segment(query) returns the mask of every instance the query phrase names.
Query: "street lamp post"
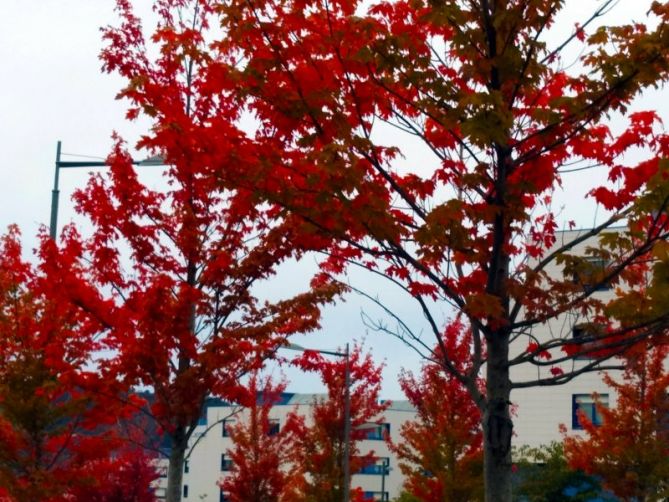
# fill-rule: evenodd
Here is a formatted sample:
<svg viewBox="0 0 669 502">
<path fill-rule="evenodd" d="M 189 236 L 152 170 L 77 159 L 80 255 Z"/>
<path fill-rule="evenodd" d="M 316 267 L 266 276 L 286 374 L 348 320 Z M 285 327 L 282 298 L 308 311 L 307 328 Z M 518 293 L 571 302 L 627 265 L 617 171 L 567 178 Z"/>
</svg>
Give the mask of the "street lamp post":
<svg viewBox="0 0 669 502">
<path fill-rule="evenodd" d="M 381 468 L 382 468 L 381 485 L 381 501 L 387 502 L 387 499 L 385 495 L 385 483 L 386 477 L 389 473 L 389 458 L 383 458 Z"/>
<path fill-rule="evenodd" d="M 350 463 L 349 459 L 350 451 L 351 421 L 351 399 L 350 392 L 351 382 L 350 359 L 349 344 L 347 343 L 344 352 L 331 351 L 316 349 L 309 349 L 296 344 L 291 343 L 283 347 L 291 350 L 295 350 L 303 352 L 310 351 L 344 358 L 345 364 L 345 384 L 344 407 L 344 449 L 342 461 L 342 468 L 344 480 L 343 483 L 343 502 L 349 502 L 350 498 Z"/>
<path fill-rule="evenodd" d="M 344 448 L 343 461 L 344 487 L 343 502 L 349 502 L 350 492 L 350 464 L 349 460 L 350 448 L 351 424 L 351 402 L 350 395 L 351 379 L 350 368 L 349 345 L 347 342 L 344 355 L 345 359 L 345 390 L 344 413 Z"/>
<path fill-rule="evenodd" d="M 106 161 L 61 161 L 61 148 L 62 142 L 58 140 L 57 144 L 54 179 L 54 184 L 52 192 L 49 234 L 51 238 L 55 240 L 57 231 L 58 210 L 59 202 L 59 176 L 61 168 L 74 168 L 97 167 L 104 167 L 109 165 Z M 165 161 L 160 157 L 151 157 L 147 159 L 139 161 L 133 160 L 131 164 L 144 166 L 155 165 L 163 165 Z"/>
</svg>

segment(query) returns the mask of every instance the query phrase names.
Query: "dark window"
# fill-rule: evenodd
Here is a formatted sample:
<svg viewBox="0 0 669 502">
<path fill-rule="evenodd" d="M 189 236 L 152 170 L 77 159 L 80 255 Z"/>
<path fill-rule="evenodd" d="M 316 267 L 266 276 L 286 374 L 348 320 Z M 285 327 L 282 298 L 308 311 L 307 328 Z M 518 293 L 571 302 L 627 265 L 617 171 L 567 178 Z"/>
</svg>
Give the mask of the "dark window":
<svg viewBox="0 0 669 502">
<path fill-rule="evenodd" d="M 572 397 L 572 429 L 581 429 L 583 428 L 579 422 L 579 412 L 582 414 L 597 427 L 603 423 L 603 417 L 597 408 L 596 403 L 603 407 L 608 407 L 609 403 L 609 399 L 608 394 L 601 394 L 597 396 L 596 401 L 591 394 L 574 394 Z"/>
<path fill-rule="evenodd" d="M 188 485 L 183 485 L 183 498 L 188 498 L 189 489 Z"/>
<path fill-rule="evenodd" d="M 580 341 L 582 340 L 587 336 L 587 332 L 584 325 L 575 325 L 572 329 L 572 336 L 575 340 Z"/>
<path fill-rule="evenodd" d="M 184 473 L 188 473 L 189 471 L 189 460 L 185 460 L 184 463 Z"/>
<path fill-rule="evenodd" d="M 363 499 L 366 501 L 374 501 L 385 502 L 389 501 L 389 497 L 388 492 L 384 491 L 385 492 L 377 491 L 363 491 Z"/>
<path fill-rule="evenodd" d="M 277 419 L 270 419 L 269 422 L 268 434 L 269 436 L 273 436 L 278 434 L 280 429 L 280 421 Z"/>
<path fill-rule="evenodd" d="M 358 474 L 379 475 L 389 475 L 389 458 L 385 457 L 378 457 L 373 462 L 362 467 L 358 472 Z"/>
<path fill-rule="evenodd" d="M 228 458 L 227 459 L 225 454 L 221 454 L 221 471 L 230 471 L 232 468 L 232 460 Z"/>
<path fill-rule="evenodd" d="M 572 337 L 574 341 L 578 342 L 577 346 L 580 353 L 581 352 L 593 348 L 594 348 L 595 343 L 591 341 L 586 343 L 585 340 L 591 340 L 598 330 L 591 324 L 577 324 L 572 329 Z M 593 359 L 588 353 L 584 353 L 577 356 L 575 359 L 582 360 Z"/>
<path fill-rule="evenodd" d="M 374 440 L 383 440 L 390 435 L 390 423 L 383 423 L 381 424 L 367 424 L 362 426 L 358 429 L 361 434 L 361 439 Z"/>
<path fill-rule="evenodd" d="M 603 281 L 609 269 L 609 262 L 602 258 L 590 257 L 586 257 L 583 264 L 579 267 L 579 271 L 574 275 L 574 282 L 582 285 L 585 291 L 589 293 L 595 291 L 605 291 L 611 289 L 611 285 L 609 281 Z"/>
<path fill-rule="evenodd" d="M 227 419 L 222 421 L 222 436 L 225 437 L 230 437 L 230 427 L 235 424 L 235 420 L 231 419 Z"/>
<path fill-rule="evenodd" d="M 226 493 L 221 488 L 220 493 L 219 502 L 229 502 L 229 499 Z"/>
</svg>

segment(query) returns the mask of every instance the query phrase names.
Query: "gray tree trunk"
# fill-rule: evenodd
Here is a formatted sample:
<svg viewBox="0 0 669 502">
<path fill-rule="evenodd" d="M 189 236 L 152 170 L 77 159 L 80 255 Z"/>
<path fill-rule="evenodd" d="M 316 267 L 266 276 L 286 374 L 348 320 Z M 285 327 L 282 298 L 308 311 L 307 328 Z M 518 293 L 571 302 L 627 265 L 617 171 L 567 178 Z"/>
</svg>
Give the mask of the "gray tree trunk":
<svg viewBox="0 0 669 502">
<path fill-rule="evenodd" d="M 504 332 L 491 335 L 487 343 L 488 359 L 486 367 L 486 396 L 487 400 L 483 418 L 484 446 L 484 468 L 485 502 L 512 502 L 512 479 L 511 442 L 513 427 L 510 412 L 510 393 L 511 387 L 508 364 L 509 336 Z"/>
<path fill-rule="evenodd" d="M 167 475 L 167 479 L 166 502 L 180 502 L 182 498 L 184 463 L 188 440 L 185 426 L 178 426 L 171 435 L 171 450 L 169 458 L 169 463 Z"/>
</svg>

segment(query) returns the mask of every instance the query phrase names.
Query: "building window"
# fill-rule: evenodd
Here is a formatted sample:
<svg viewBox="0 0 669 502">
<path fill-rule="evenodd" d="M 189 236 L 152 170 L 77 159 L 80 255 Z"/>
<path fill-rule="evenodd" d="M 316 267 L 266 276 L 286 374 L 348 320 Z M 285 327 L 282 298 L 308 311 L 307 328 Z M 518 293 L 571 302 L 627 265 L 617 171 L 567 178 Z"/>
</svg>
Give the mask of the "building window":
<svg viewBox="0 0 669 502">
<path fill-rule="evenodd" d="M 389 458 L 385 457 L 377 457 L 370 463 L 364 466 L 359 470 L 357 474 L 380 475 L 389 475 Z"/>
<path fill-rule="evenodd" d="M 227 493 L 224 492 L 222 488 L 220 491 L 219 502 L 229 502 L 229 499 Z"/>
<path fill-rule="evenodd" d="M 368 424 L 361 426 L 358 430 L 361 435 L 361 439 L 372 440 L 385 440 L 390 434 L 390 423 L 383 423 L 381 424 Z"/>
<path fill-rule="evenodd" d="M 184 473 L 189 473 L 189 460 L 184 460 Z"/>
<path fill-rule="evenodd" d="M 368 501 L 372 501 L 389 502 L 389 495 L 387 491 L 363 491 L 363 500 Z"/>
<path fill-rule="evenodd" d="M 572 329 L 572 338 L 576 341 L 581 341 L 588 336 L 586 326 L 588 325 L 579 324 L 581 325 L 575 325 Z"/>
<path fill-rule="evenodd" d="M 580 284 L 587 293 L 598 291 L 605 291 L 611 289 L 611 283 L 603 280 L 607 273 L 610 264 L 606 259 L 595 257 L 585 257 L 584 262 L 581 266 L 579 271 L 574 276 L 574 282 Z"/>
<path fill-rule="evenodd" d="M 572 331 L 572 338 L 577 344 L 579 352 L 596 349 L 596 341 L 591 341 L 585 342 L 585 340 L 591 340 L 595 337 L 603 334 L 602 327 L 591 323 L 585 323 L 583 324 L 578 324 L 573 326 Z M 582 353 L 574 358 L 578 360 L 589 360 L 593 357 L 588 353 Z"/>
<path fill-rule="evenodd" d="M 188 498 L 189 489 L 188 485 L 184 484 L 183 487 L 183 498 Z"/>
<path fill-rule="evenodd" d="M 269 436 L 273 436 L 278 434 L 280 429 L 280 421 L 277 419 L 270 419 L 269 421 L 268 434 Z"/>
<path fill-rule="evenodd" d="M 593 396 L 588 394 L 574 394 L 572 397 L 572 428 L 578 430 L 583 429 L 582 425 L 579 422 L 579 414 L 584 415 L 586 419 L 590 421 L 593 425 L 598 426 L 603 423 L 603 418 L 596 405 L 597 404 L 603 407 L 608 407 L 609 403 L 609 398 L 608 394 L 599 394 L 595 400 Z"/>
<path fill-rule="evenodd" d="M 222 421 L 222 437 L 230 437 L 231 435 L 231 426 L 233 426 L 234 425 L 236 421 L 232 419 L 226 419 Z"/>
<path fill-rule="evenodd" d="M 228 458 L 227 458 L 225 454 L 221 454 L 221 471 L 228 471 L 232 470 L 232 460 Z"/>
</svg>

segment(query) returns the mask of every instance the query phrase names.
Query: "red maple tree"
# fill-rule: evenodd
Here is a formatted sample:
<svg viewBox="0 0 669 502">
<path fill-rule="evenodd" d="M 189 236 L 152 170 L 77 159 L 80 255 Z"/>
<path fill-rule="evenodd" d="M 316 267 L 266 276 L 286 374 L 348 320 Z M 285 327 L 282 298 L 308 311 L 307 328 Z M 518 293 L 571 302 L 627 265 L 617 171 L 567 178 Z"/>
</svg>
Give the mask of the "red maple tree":
<svg viewBox="0 0 669 502">
<path fill-rule="evenodd" d="M 391 403 L 379 401 L 382 366 L 376 365 L 370 354 L 363 354 L 361 346 L 356 345 L 346 358 L 343 351 L 339 357 L 327 356 L 315 351 L 308 350 L 292 362 L 303 370 L 318 374 L 328 391 L 326 399 L 316 398 L 311 405 L 310 415 L 306 416 L 298 410 L 290 416 L 291 426 L 296 438 L 295 449 L 301 477 L 295 477 L 294 481 L 300 489 L 297 498 L 289 499 L 306 502 L 338 502 L 343 499 L 343 491 L 345 484 L 345 474 L 343 468 L 343 458 L 348 450 L 349 473 L 353 474 L 376 461 L 375 452 L 360 453 L 359 442 L 382 426 L 382 415 Z M 350 407 L 349 441 L 344 440 L 347 428 L 345 421 L 347 394 L 347 371 L 349 375 L 348 399 Z M 350 492 L 351 500 L 362 500 L 362 492 L 357 488 Z"/>
<path fill-rule="evenodd" d="M 252 374 L 245 392 L 236 402 L 243 408 L 236 424 L 230 426 L 229 431 L 234 447 L 226 453 L 231 462 L 231 472 L 221 481 L 221 487 L 231 502 L 275 502 L 292 500 L 299 488 L 295 446 L 295 434 L 291 423 L 295 420 L 289 416 L 288 421 L 275 430 L 276 425 L 270 417 L 272 407 L 279 402 L 286 385 L 282 383 L 275 385 L 269 377 L 263 380 L 256 374 Z"/>
<path fill-rule="evenodd" d="M 318 328 L 319 304 L 330 300 L 342 287 L 319 281 L 307 293 L 273 302 L 257 298 L 258 286 L 273 275 L 280 264 L 294 256 L 300 240 L 289 217 L 271 206 L 262 203 L 251 190 L 231 186 L 221 173 L 228 169 L 242 171 L 259 160 L 240 127 L 242 109 L 230 99 L 208 94 L 208 74 L 203 70 L 210 61 L 207 38 L 213 7 L 206 1 L 156 0 L 157 26 L 149 41 L 145 40 L 140 22 L 128 1 L 117 1 L 120 25 L 103 30 L 107 45 L 101 55 L 105 71 L 119 73 L 128 83 L 119 96 L 130 101 L 129 119 L 143 114 L 153 125 L 137 146 L 150 154 L 159 154 L 164 164 L 162 184 L 150 186 L 141 180 L 120 138 L 108 160 L 109 170 L 91 178 L 86 188 L 75 195 L 77 210 L 92 222 L 92 234 L 82 246 L 90 265 L 90 285 L 107 294 L 112 306 L 105 322 L 105 341 L 115 354 L 103 363 L 113 377 L 128 386 L 141 385 L 152 389 L 151 414 L 169 441 L 167 484 L 167 501 L 181 500 L 183 464 L 188 444 L 210 393 L 228 399 L 240 376 L 260 366 L 290 334 Z"/>
<path fill-rule="evenodd" d="M 664 501 L 669 494 L 669 371 L 666 367 L 669 345 L 640 344 L 625 355 L 626 366 L 621 379 L 605 374 L 604 381 L 617 395 L 616 404 L 613 408 L 597 405 L 603 423 L 595 425 L 583 413 L 578 418 L 585 432 L 585 436 L 566 436 L 566 429 L 563 429 L 565 455 L 571 467 L 595 476 L 602 480 L 603 485 L 623 501 Z"/>
<path fill-rule="evenodd" d="M 120 397 L 122 388 L 104 372 L 99 373 L 95 367 L 94 352 L 104 347 L 96 340 L 103 327 L 97 319 L 71 301 L 66 291 L 95 294 L 85 288 L 78 278 L 82 272 L 78 262 L 80 248 L 76 234 L 68 231 L 59 250 L 44 235 L 40 245 L 38 266 L 33 265 L 23 259 L 18 230 L 13 226 L 0 242 L 0 483 L 9 501 L 39 501 L 93 500 L 79 494 L 82 490 L 105 491 L 107 487 L 109 465 L 119 466 L 122 460 L 113 458 L 122 450 L 123 442 L 117 430 L 117 421 L 132 414 L 132 406 L 127 406 Z M 145 494 L 143 498 L 130 499 L 138 502 L 152 500 L 150 488 L 151 476 L 140 479 L 127 479 L 124 484 Z"/>
<path fill-rule="evenodd" d="M 403 424 L 400 431 L 400 440 L 388 444 L 398 457 L 400 469 L 405 478 L 403 490 L 422 502 L 451 502 L 481 500 L 483 493 L 483 468 L 482 436 L 480 412 L 461 382 L 446 374 L 436 364 L 424 364 L 418 377 L 407 371 L 400 375 L 400 384 L 409 401 L 416 411 L 416 418 Z M 468 362 L 468 354 L 471 349 L 471 335 L 462 323 L 457 320 L 449 325 L 444 336 L 444 347 L 453 359 L 465 366 Z M 441 349 L 437 347 L 434 352 L 438 353 Z"/>
</svg>

